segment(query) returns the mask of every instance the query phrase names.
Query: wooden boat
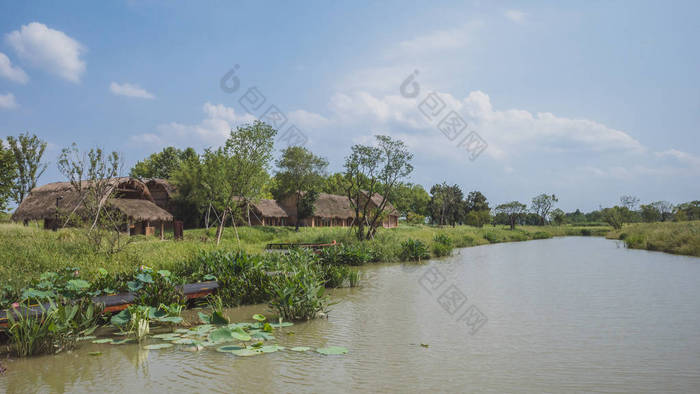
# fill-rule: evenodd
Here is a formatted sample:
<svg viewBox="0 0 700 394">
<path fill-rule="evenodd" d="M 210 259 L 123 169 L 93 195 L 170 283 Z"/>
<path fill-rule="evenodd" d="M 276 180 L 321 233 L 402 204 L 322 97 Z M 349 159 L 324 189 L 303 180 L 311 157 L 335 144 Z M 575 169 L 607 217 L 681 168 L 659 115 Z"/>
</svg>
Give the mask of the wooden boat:
<svg viewBox="0 0 700 394">
<path fill-rule="evenodd" d="M 330 247 L 335 247 L 337 244 L 335 239 L 330 243 L 323 244 L 305 243 L 270 243 L 266 245 L 266 250 L 281 251 L 286 251 L 297 248 L 311 249 L 315 252 L 319 254 L 322 249 Z"/>
</svg>

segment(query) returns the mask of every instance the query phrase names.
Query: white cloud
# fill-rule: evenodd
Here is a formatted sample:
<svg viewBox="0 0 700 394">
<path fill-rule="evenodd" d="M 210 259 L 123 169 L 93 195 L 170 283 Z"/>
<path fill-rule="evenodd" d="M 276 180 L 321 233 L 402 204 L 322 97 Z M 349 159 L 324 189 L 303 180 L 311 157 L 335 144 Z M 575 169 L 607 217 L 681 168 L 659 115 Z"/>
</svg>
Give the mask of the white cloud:
<svg viewBox="0 0 700 394">
<path fill-rule="evenodd" d="M 520 23 L 524 22 L 528 15 L 527 13 L 518 10 L 510 9 L 506 10 L 504 14 L 506 18 L 516 23 Z"/>
<path fill-rule="evenodd" d="M 0 52 L 0 76 L 8 79 L 14 82 L 25 84 L 29 79 L 28 75 L 20 68 L 16 66 L 13 66 L 10 60 L 4 53 Z"/>
<path fill-rule="evenodd" d="M 671 158 L 677 161 L 696 169 L 700 169 L 700 157 L 675 149 L 670 149 L 660 152 L 656 152 L 655 155 L 660 158 Z"/>
<path fill-rule="evenodd" d="M 135 84 L 126 83 L 120 84 L 113 81 L 110 85 L 110 90 L 113 94 L 118 95 L 129 97 L 149 99 L 153 99 L 156 97 L 146 90 Z"/>
<path fill-rule="evenodd" d="M 16 103 L 14 95 L 11 93 L 7 93 L 5 94 L 0 94 L 0 109 L 13 109 L 18 107 L 17 103 Z"/>
<path fill-rule="evenodd" d="M 288 116 L 292 123 L 303 129 L 306 128 L 321 128 L 329 126 L 331 122 L 325 117 L 319 114 L 310 112 L 303 110 L 295 110 L 289 112 Z"/>
<path fill-rule="evenodd" d="M 212 104 L 207 102 L 201 107 L 206 117 L 196 125 L 173 122 L 157 125 L 155 133 L 148 133 L 130 137 L 131 142 L 139 145 L 148 144 L 162 147 L 171 145 L 182 147 L 192 146 L 196 148 L 201 148 L 213 146 L 220 146 L 228 137 L 231 129 L 244 123 L 252 123 L 256 118 L 250 114 L 238 115 L 233 108 L 220 104 Z"/>
<path fill-rule="evenodd" d="M 77 83 L 84 72 L 86 67 L 85 62 L 80 58 L 85 49 L 81 44 L 61 31 L 50 28 L 43 24 L 36 22 L 32 22 L 6 35 L 6 41 L 17 53 L 19 57 L 35 67 L 40 68 L 57 75 L 69 81 Z"/>
<path fill-rule="evenodd" d="M 450 29 L 437 30 L 400 42 L 398 46 L 401 51 L 408 54 L 412 54 L 459 49 L 464 47 L 473 41 L 475 29 L 481 26 L 480 21 L 473 21 L 464 25 Z"/>
</svg>

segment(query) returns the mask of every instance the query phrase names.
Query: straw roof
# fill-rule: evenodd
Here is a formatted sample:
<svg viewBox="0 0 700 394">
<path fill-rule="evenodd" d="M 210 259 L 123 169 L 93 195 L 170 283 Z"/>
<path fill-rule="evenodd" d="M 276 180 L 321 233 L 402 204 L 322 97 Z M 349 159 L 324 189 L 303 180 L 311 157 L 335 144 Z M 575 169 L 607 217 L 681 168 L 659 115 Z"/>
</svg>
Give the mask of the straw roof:
<svg viewBox="0 0 700 394">
<path fill-rule="evenodd" d="M 55 182 L 32 189 L 30 193 L 21 203 L 11 218 L 15 221 L 32 220 L 37 220 L 56 217 L 57 207 L 60 214 L 65 215 L 72 213 L 81 203 L 84 195 L 75 190 L 70 182 Z M 152 202 L 153 200 L 145 184 L 137 179 L 133 178 L 124 177 L 120 178 L 114 178 L 109 181 L 109 184 L 118 195 L 127 196 L 133 198 L 145 200 Z M 86 188 L 90 185 L 90 181 L 83 181 L 81 187 Z"/>
<path fill-rule="evenodd" d="M 340 218 L 345 219 L 350 218 L 354 218 L 354 213 L 349 198 L 345 196 L 335 195 L 324 193 L 320 193 L 315 204 L 314 216 L 328 218 Z"/>
<path fill-rule="evenodd" d="M 287 212 L 279 205 L 277 201 L 269 199 L 262 199 L 250 202 L 251 207 L 260 213 L 264 217 L 271 217 L 275 218 L 288 217 Z M 233 199 L 240 202 L 243 207 L 245 200 L 241 197 L 235 196 Z"/>
<path fill-rule="evenodd" d="M 392 204 L 387 200 L 385 206 L 385 211 L 388 215 L 392 215 L 397 216 L 400 214 L 398 212 Z M 383 197 L 383 196 L 378 193 L 374 193 L 371 199 L 372 203 L 377 207 L 381 204 Z M 367 193 L 365 193 L 366 197 Z"/>
<path fill-rule="evenodd" d="M 252 204 L 264 217 L 276 217 L 274 218 L 288 217 L 288 215 L 275 200 L 266 199 L 262 199 Z"/>
<path fill-rule="evenodd" d="M 122 212 L 130 219 L 137 221 L 165 221 L 169 222 L 173 220 L 173 215 L 161 208 L 151 201 L 136 199 L 110 199 L 108 204 Z"/>
<path fill-rule="evenodd" d="M 155 187 L 162 188 L 167 194 L 168 198 L 172 198 L 176 190 L 175 186 L 168 181 L 164 179 L 156 178 L 152 178 L 148 179 L 144 179 L 143 181 L 146 185 L 148 187 L 149 191 Z"/>
</svg>

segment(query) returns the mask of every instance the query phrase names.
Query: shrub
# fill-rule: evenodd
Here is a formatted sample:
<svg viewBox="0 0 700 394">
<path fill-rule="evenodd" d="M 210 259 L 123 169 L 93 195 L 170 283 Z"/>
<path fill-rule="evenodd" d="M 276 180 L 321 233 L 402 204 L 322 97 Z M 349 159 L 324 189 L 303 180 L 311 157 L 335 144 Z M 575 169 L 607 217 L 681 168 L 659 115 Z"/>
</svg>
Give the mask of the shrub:
<svg viewBox="0 0 700 394">
<path fill-rule="evenodd" d="M 444 234 L 438 234 L 433 237 L 432 251 L 435 256 L 440 257 L 451 255 L 453 248 L 454 248 L 452 239 L 448 236 Z"/>
<path fill-rule="evenodd" d="M 504 238 L 498 234 L 494 232 L 487 232 L 483 237 L 491 243 L 496 243 L 503 242 Z"/>
<path fill-rule="evenodd" d="M 281 317 L 287 320 L 307 320 L 315 317 L 321 312 L 325 312 L 328 305 L 328 298 L 325 294 L 324 280 L 313 265 L 309 264 L 307 259 L 301 259 L 300 261 L 288 265 L 287 271 L 273 277 L 269 287 L 270 307 L 278 312 Z"/>
<path fill-rule="evenodd" d="M 422 241 L 409 238 L 405 241 L 401 243 L 401 249 L 400 256 L 402 260 L 407 261 L 419 261 L 430 257 L 426 245 Z"/>
<path fill-rule="evenodd" d="M 533 239 L 547 239 L 552 238 L 552 235 L 549 233 L 542 231 L 536 231 L 532 236 Z"/>
</svg>

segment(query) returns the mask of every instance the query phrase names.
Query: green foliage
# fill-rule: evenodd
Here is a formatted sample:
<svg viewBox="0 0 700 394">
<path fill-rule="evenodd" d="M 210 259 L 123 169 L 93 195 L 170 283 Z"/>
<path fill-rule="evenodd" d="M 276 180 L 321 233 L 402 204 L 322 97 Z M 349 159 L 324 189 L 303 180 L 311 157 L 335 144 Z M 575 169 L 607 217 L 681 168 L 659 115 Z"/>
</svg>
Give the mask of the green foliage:
<svg viewBox="0 0 700 394">
<path fill-rule="evenodd" d="M 278 312 L 281 317 L 287 320 L 307 320 L 315 317 L 322 312 L 326 312 L 329 302 L 328 298 L 325 294 L 325 284 L 324 279 L 317 269 L 315 259 L 309 254 L 297 252 L 292 252 L 288 255 L 282 256 L 278 262 L 280 268 L 285 268 L 283 272 L 272 277 L 269 293 L 270 299 L 270 307 Z"/>
<path fill-rule="evenodd" d="M 374 261 L 375 256 L 370 245 L 366 243 L 355 243 L 351 244 L 343 244 L 333 247 L 323 249 L 320 256 L 321 261 L 325 264 L 334 265 L 345 265 L 358 266 Z"/>
<path fill-rule="evenodd" d="M 166 270 L 162 270 L 155 272 L 151 269 L 147 267 L 142 267 L 139 273 L 135 276 L 134 280 L 128 283 L 130 290 L 136 292 L 136 303 L 140 305 L 155 307 L 165 304 L 166 305 L 185 305 L 186 299 L 181 290 L 176 287 L 171 278 L 170 272 Z"/>
<path fill-rule="evenodd" d="M 282 151 L 281 157 L 276 163 L 280 171 L 275 176 L 275 188 L 271 191 L 277 201 L 293 195 L 296 195 L 297 220 L 295 224 L 298 229 L 298 221 L 314 215 L 314 206 L 323 183 L 326 170 L 328 163 L 326 159 L 316 156 L 306 148 L 298 146 L 290 146 Z"/>
<path fill-rule="evenodd" d="M 454 245 L 453 241 L 448 235 L 444 234 L 438 234 L 433 238 L 432 251 L 433 255 L 438 257 L 442 257 L 446 256 L 451 255 Z"/>
<path fill-rule="evenodd" d="M 181 150 L 171 146 L 164 148 L 161 152 L 153 153 L 147 158 L 136 163 L 130 172 L 130 176 L 143 179 L 146 178 L 154 178 L 169 179 L 180 167 L 182 163 L 195 159 L 198 155 L 193 148 L 189 148 Z"/>
<path fill-rule="evenodd" d="M 540 194 L 532 199 L 531 208 L 533 212 L 539 216 L 540 223 L 538 224 L 542 225 L 546 224 L 548 216 L 555 202 L 559 202 L 557 198 L 554 194 L 550 195 L 544 194 Z"/>
<path fill-rule="evenodd" d="M 29 193 L 37 184 L 38 178 L 43 174 L 47 167 L 47 164 L 41 162 L 47 143 L 36 136 L 25 133 L 19 135 L 16 140 L 13 136 L 7 136 L 7 141 L 14 157 L 17 171 L 17 176 L 13 183 L 12 192 L 14 201 L 19 205 Z"/>
<path fill-rule="evenodd" d="M 1 138 L 0 141 L 0 212 L 4 212 L 7 208 L 8 201 L 13 193 L 14 183 L 17 172 L 17 168 L 15 159 L 11 150 L 5 148 Z"/>
<path fill-rule="evenodd" d="M 422 241 L 409 238 L 401 243 L 401 249 L 400 256 L 401 260 L 406 261 L 420 261 L 426 259 L 430 257 L 428 250 L 426 246 Z"/>
<path fill-rule="evenodd" d="M 606 208 L 601 211 L 602 215 L 604 221 L 617 230 L 621 229 L 624 222 L 624 215 L 621 207 L 616 206 L 611 208 Z"/>
<path fill-rule="evenodd" d="M 82 300 L 76 303 L 56 304 L 52 300 L 49 307 L 38 306 L 42 312 L 40 319 L 35 314 L 24 311 L 32 305 L 28 301 L 20 305 L 20 308 L 13 308 L 8 315 L 9 327 L 7 331 L 11 341 L 13 350 L 19 357 L 24 357 L 44 353 L 57 353 L 64 350 L 70 350 L 75 346 L 78 336 L 88 334 L 95 330 L 99 312 L 90 300 Z"/>
<path fill-rule="evenodd" d="M 355 145 L 351 147 L 351 153 L 345 160 L 345 179 L 348 197 L 355 212 L 355 234 L 360 241 L 374 238 L 384 216 L 385 203 L 392 198 L 396 185 L 409 175 L 413 170 L 412 164 L 413 154 L 409 152 L 404 142 L 387 136 L 376 135 L 377 146 Z M 370 203 L 372 197 L 380 191 L 383 196 L 383 200 L 377 207 Z"/>
<path fill-rule="evenodd" d="M 510 226 L 511 230 L 513 230 L 517 221 L 526 214 L 526 205 L 516 201 L 511 202 L 502 204 L 496 207 L 497 219 L 500 214 L 505 218 Z"/>
<path fill-rule="evenodd" d="M 450 186 L 444 182 L 441 184 L 437 184 L 430 188 L 430 192 L 432 196 L 429 206 L 430 214 L 433 224 L 444 225 L 455 225 L 463 221 L 464 211 L 463 192 L 457 184 Z"/>
</svg>

